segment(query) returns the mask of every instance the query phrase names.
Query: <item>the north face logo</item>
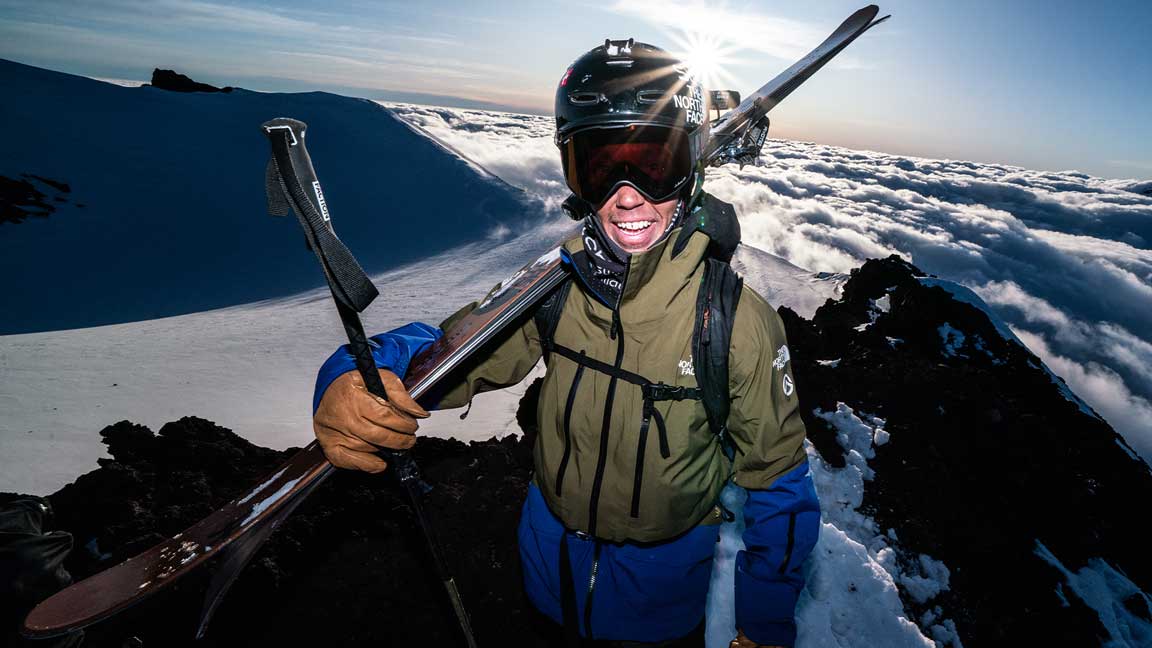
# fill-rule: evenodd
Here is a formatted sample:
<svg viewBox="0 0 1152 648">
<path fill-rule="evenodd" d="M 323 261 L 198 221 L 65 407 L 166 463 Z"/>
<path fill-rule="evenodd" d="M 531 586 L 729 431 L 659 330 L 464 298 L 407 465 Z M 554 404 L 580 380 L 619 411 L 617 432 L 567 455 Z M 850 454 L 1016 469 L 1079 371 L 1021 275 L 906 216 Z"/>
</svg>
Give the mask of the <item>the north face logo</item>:
<svg viewBox="0 0 1152 648">
<path fill-rule="evenodd" d="M 680 360 L 678 364 L 681 376 L 694 376 L 694 368 L 691 356 L 689 358 Z"/>
<path fill-rule="evenodd" d="M 777 351 L 777 356 L 773 362 L 774 367 L 779 370 L 783 370 L 785 366 L 790 360 L 790 353 L 788 348 L 786 345 L 780 347 Z"/>
</svg>

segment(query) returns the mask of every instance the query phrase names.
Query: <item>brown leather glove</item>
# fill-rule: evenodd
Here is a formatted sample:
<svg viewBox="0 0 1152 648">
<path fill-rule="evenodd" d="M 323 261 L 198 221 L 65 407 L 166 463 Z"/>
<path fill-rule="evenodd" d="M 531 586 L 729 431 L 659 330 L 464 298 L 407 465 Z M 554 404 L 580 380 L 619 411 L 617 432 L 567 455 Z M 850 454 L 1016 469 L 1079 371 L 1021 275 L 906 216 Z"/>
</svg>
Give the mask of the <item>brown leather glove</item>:
<svg viewBox="0 0 1152 648">
<path fill-rule="evenodd" d="M 745 636 L 742 630 L 738 630 L 738 636 L 729 643 L 729 648 L 784 648 L 780 646 L 766 646 L 760 645 Z"/>
<path fill-rule="evenodd" d="M 368 392 L 358 371 L 347 372 L 332 382 L 325 392 L 313 419 L 315 435 L 327 458 L 334 466 L 376 473 L 384 471 L 388 464 L 374 453 L 379 447 L 401 450 L 410 448 L 415 444 L 418 425 L 416 418 L 427 418 L 430 414 L 414 401 L 397 374 L 382 368 L 379 372 L 388 400 L 381 399 Z"/>
</svg>

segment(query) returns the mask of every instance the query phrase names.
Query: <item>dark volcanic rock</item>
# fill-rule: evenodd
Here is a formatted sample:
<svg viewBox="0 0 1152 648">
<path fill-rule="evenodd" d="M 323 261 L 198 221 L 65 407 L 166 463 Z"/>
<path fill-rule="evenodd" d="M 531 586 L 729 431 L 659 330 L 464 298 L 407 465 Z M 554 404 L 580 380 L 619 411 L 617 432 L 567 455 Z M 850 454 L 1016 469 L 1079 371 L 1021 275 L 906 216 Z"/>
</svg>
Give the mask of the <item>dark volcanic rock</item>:
<svg viewBox="0 0 1152 648">
<path fill-rule="evenodd" d="M 982 309 L 954 298 L 949 291 L 917 280 L 923 273 L 898 257 L 870 261 L 852 273 L 840 302 L 827 302 L 809 323 L 785 307 L 780 309 L 787 329 L 802 410 L 810 439 L 829 462 L 844 464 L 834 433 L 812 410 L 835 411 L 837 401 L 885 419 L 891 439 L 869 463 L 877 475 L 866 487 L 864 508 L 884 529 L 895 528 L 905 548 L 941 559 L 951 569 L 950 590 L 935 600 L 954 621 L 965 645 L 1096 645 L 1106 636 L 1096 614 L 1070 591 L 1062 574 L 1036 554 L 1040 542 L 1073 572 L 1101 557 L 1147 592 L 1152 588 L 1152 561 L 1148 560 L 1143 516 L 1131 503 L 1152 501 L 1152 474 L 1108 424 L 1065 397 L 1039 360 L 1018 342 L 1005 338 Z"/>
<path fill-rule="evenodd" d="M 0 224 L 7 223 L 18 224 L 30 216 L 44 218 L 55 211 L 57 203 L 67 203 L 72 188 L 66 183 L 32 174 L 21 174 L 21 179 L 15 179 L 0 175 Z"/>
<path fill-rule="evenodd" d="M 156 68 L 152 74 L 151 85 L 160 89 L 178 92 L 230 92 L 234 89 L 229 86 L 222 88 L 194 81 L 187 76 L 174 71 Z"/>
<path fill-rule="evenodd" d="M 401 488 L 392 478 L 337 471 L 300 506 L 246 567 L 216 615 L 201 646 L 374 645 L 385 646 L 458 645 L 454 618 L 427 557 Z M 56 527 L 74 533 L 76 548 L 65 565 L 77 580 L 109 567 L 186 528 L 257 483 L 290 455 L 258 447 L 210 422 L 190 417 L 165 425 L 158 434 L 125 420 L 101 432 L 113 458 L 50 497 L 56 513 Z M 424 501 L 482 643 L 523 646 L 548 645 L 534 629 L 539 622 L 521 593 L 515 531 L 530 472 L 530 447 L 513 437 L 468 445 L 452 440 L 422 438 L 414 453 L 433 489 Z M 137 637 L 146 646 L 190 646 L 209 570 L 202 569 L 165 592 L 87 631 L 84 646 L 120 647 L 128 637 Z"/>
</svg>

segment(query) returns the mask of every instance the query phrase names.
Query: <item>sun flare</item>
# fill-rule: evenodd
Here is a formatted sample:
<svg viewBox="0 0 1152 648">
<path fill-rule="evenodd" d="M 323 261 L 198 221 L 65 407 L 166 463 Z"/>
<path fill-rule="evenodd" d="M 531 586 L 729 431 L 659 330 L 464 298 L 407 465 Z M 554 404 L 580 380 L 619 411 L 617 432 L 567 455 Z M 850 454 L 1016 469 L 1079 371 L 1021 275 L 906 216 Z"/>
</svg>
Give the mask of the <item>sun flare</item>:
<svg viewBox="0 0 1152 648">
<path fill-rule="evenodd" d="M 725 67 L 733 62 L 731 55 L 738 49 L 714 34 L 710 33 L 687 31 L 671 37 L 676 46 L 675 54 L 687 64 L 693 76 L 708 90 L 730 89 L 723 86 L 732 84 L 735 80 Z"/>
</svg>

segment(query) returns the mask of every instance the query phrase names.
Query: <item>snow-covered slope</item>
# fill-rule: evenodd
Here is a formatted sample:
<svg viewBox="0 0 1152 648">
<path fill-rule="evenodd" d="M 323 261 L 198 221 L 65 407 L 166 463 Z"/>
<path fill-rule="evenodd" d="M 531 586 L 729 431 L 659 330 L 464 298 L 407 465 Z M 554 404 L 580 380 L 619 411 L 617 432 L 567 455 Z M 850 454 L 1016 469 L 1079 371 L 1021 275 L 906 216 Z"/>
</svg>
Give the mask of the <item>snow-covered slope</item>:
<svg viewBox="0 0 1152 648">
<path fill-rule="evenodd" d="M 147 321 L 54 332 L 0 336 L 0 450 L 3 467 L 0 490 L 48 494 L 93 467 L 104 453 L 96 431 L 125 418 L 158 429 L 163 423 L 191 414 L 223 424 L 255 443 L 277 449 L 303 445 L 312 440 L 310 403 L 317 367 L 346 339 L 326 288 L 290 297 L 223 309 Z M 494 285 L 563 236 L 569 223 L 558 223 L 502 244 L 476 243 L 373 277 L 382 294 L 364 314 L 365 329 L 376 333 L 416 320 L 437 324 L 456 309 L 484 295 Z M 504 435 L 515 429 L 515 409 L 522 387 L 477 398 L 465 422 L 454 412 L 441 412 L 422 424 L 423 433 L 466 440 Z"/>
<path fill-rule="evenodd" d="M 416 133 L 373 102 L 323 93 L 276 94 L 236 90 L 230 93 L 176 93 L 149 87 L 125 87 L 0 60 L 0 175 L 16 182 L 33 176 L 68 185 L 64 192 L 31 178 L 54 210 L 47 216 L 0 224 L 0 334 L 80 327 L 153 318 L 284 296 L 323 284 L 295 223 L 266 216 L 263 173 L 270 153 L 258 126 L 272 117 L 292 116 L 309 123 L 309 147 L 339 232 L 369 271 L 378 272 L 464 243 L 503 236 L 547 215 L 547 210 Z"/>
</svg>

